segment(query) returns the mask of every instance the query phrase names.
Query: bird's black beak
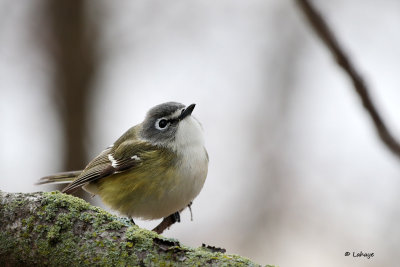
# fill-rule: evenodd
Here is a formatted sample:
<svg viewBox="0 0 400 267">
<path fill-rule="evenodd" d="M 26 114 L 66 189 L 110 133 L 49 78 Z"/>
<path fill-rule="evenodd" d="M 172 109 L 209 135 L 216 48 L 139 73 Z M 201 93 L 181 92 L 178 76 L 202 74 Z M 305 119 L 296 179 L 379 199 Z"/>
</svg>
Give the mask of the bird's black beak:
<svg viewBox="0 0 400 267">
<path fill-rule="evenodd" d="M 191 114 L 193 111 L 195 107 L 195 104 L 193 104 L 189 105 L 186 109 L 184 109 L 178 119 L 181 120 L 182 120 L 188 116 L 191 115 Z"/>
</svg>

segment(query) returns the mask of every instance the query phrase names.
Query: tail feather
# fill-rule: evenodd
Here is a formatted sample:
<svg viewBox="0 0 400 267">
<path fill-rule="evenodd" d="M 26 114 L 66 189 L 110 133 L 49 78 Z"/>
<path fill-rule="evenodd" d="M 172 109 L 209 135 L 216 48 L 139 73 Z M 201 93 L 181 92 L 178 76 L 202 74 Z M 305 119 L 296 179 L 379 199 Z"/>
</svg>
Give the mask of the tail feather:
<svg viewBox="0 0 400 267">
<path fill-rule="evenodd" d="M 57 184 L 62 183 L 60 184 L 70 183 L 76 179 L 82 172 L 82 170 L 78 170 L 80 171 L 73 171 L 63 172 L 48 176 L 41 178 L 36 184 L 36 185 L 49 184 Z"/>
</svg>

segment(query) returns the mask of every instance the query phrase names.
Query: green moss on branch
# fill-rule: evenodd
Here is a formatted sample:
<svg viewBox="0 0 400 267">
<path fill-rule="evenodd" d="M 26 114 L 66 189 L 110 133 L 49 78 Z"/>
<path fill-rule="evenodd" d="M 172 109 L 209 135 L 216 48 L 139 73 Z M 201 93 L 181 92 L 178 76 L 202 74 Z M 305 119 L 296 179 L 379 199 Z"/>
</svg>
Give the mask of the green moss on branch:
<svg viewBox="0 0 400 267">
<path fill-rule="evenodd" d="M 202 247 L 195 249 L 181 245 L 177 240 L 169 239 L 133 225 L 127 220 L 110 214 L 99 208 L 92 206 L 83 200 L 75 197 L 57 192 L 24 194 L 20 193 L 5 193 L 0 191 L 0 266 L 139 266 L 260 266 L 244 258 L 234 255 L 228 255 L 217 252 L 213 252 L 206 248 Z"/>
</svg>

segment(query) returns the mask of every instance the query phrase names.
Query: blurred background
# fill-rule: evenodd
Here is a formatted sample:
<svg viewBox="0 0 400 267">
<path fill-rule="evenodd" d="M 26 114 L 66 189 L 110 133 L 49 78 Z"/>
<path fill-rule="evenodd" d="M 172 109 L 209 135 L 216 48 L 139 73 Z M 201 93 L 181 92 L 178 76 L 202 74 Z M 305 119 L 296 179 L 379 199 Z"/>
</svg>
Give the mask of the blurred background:
<svg viewBox="0 0 400 267">
<path fill-rule="evenodd" d="M 177 238 L 186 245 L 197 247 L 203 243 L 226 248 L 228 253 L 240 254 L 258 263 L 286 266 L 394 266 L 400 249 L 400 194 L 400 163 L 380 141 L 348 78 L 336 65 L 329 53 L 316 36 L 293 1 L 267 0 L 232 1 L 180 0 L 54 1 L 50 0 L 22 1 L 0 0 L 0 184 L 0 190 L 11 192 L 29 192 L 55 189 L 49 185 L 40 187 L 32 185 L 41 177 L 55 172 L 79 169 L 133 125 L 142 121 L 147 110 L 157 104 L 168 101 L 197 104 L 194 114 L 203 124 L 210 161 L 208 178 L 202 191 L 193 203 L 194 222 L 187 210 L 181 214 L 182 222 L 165 232 L 165 236 Z M 375 1 L 371 0 L 325 1 L 313 1 L 331 25 L 342 43 L 372 89 L 371 94 L 390 129 L 400 140 L 400 76 L 397 72 L 400 68 L 400 2 L 396 0 Z M 344 257 L 346 251 L 376 253 L 372 259 Z M 140 227 L 150 228 L 159 222 L 139 222 Z M 102 206 L 101 201 L 95 197 L 94 204 Z"/>
</svg>

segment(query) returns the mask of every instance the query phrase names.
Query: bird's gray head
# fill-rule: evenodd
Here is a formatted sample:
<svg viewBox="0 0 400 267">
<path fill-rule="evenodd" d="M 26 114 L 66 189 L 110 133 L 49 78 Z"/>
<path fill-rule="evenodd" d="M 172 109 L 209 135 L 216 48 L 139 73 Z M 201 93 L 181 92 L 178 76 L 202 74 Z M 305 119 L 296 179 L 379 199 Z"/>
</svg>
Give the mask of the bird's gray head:
<svg viewBox="0 0 400 267">
<path fill-rule="evenodd" d="M 193 141 L 201 130 L 201 127 L 198 121 L 191 116 L 191 114 L 196 104 L 192 104 L 187 107 L 181 103 L 173 102 L 168 102 L 156 106 L 149 110 L 143 123 L 143 127 L 140 135 L 145 139 L 155 144 L 176 147 L 177 145 Z"/>
</svg>

